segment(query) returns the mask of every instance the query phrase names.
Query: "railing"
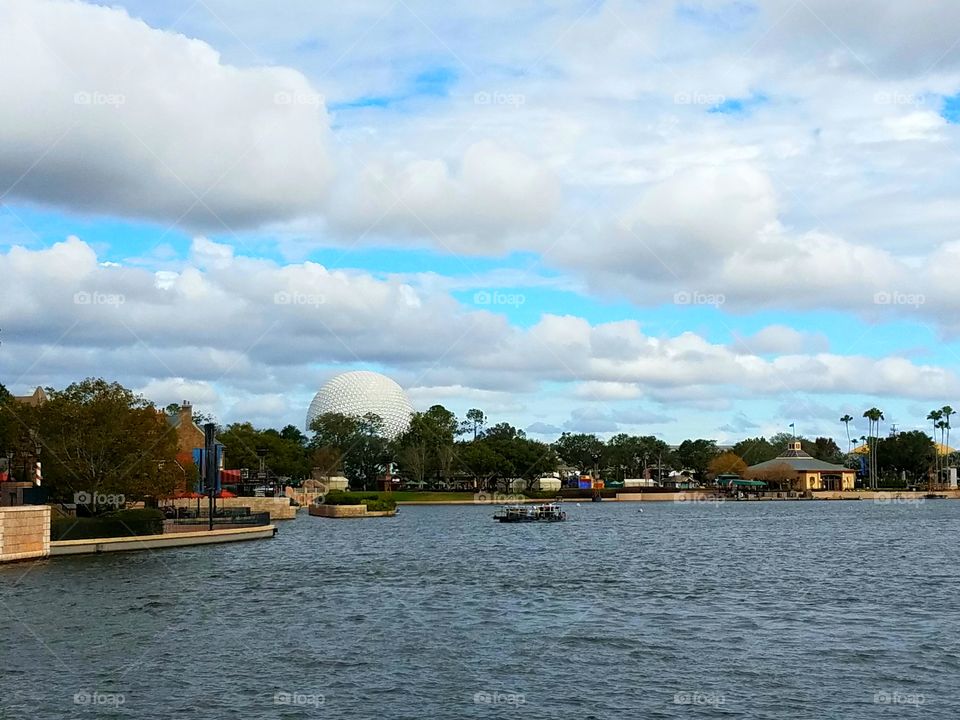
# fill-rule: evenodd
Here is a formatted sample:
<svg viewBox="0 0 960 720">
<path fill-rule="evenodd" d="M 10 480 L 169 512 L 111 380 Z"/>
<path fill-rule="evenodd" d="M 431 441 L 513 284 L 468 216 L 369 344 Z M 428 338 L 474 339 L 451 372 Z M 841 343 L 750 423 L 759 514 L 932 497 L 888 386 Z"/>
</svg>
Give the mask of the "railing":
<svg viewBox="0 0 960 720">
<path fill-rule="evenodd" d="M 221 514 L 217 512 L 212 519 L 214 527 L 219 525 L 242 526 L 261 526 L 270 524 L 270 512 L 250 513 L 248 508 L 243 508 L 248 511 L 244 514 Z M 166 522 L 174 525 L 185 526 L 209 527 L 210 523 L 209 515 L 198 516 L 194 515 L 167 519 Z"/>
<path fill-rule="evenodd" d="M 214 512 L 214 517 L 244 517 L 251 515 L 251 509 L 248 507 L 217 507 Z M 209 518 L 209 507 L 201 507 L 199 514 L 194 507 L 179 507 L 175 509 L 176 513 L 176 518 L 183 518 L 187 519 L 194 518 Z"/>
</svg>

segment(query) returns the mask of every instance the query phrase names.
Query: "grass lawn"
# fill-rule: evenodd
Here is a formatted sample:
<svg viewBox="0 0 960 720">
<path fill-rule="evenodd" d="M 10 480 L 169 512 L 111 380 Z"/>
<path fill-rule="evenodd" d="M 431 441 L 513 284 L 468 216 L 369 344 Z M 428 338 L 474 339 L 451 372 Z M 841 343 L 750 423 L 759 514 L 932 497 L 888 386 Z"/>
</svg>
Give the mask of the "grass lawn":
<svg viewBox="0 0 960 720">
<path fill-rule="evenodd" d="M 388 493 L 378 491 L 377 495 L 381 497 L 387 496 L 398 502 L 434 502 L 449 501 L 474 502 L 474 492 L 434 491 L 393 491 Z"/>
</svg>

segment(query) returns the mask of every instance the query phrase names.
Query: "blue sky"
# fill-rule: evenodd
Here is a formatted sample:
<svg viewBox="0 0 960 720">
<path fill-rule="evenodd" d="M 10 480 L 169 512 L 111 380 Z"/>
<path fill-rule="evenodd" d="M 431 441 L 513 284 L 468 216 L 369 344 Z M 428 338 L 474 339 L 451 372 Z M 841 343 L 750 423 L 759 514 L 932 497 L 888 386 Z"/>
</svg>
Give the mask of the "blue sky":
<svg viewBox="0 0 960 720">
<path fill-rule="evenodd" d="M 325 8 L 303 3 L 282 16 L 253 3 L 121 3 L 117 9 L 44 0 L 5 7 L 4 27 L 35 27 L 36 34 L 0 35 L 0 61 L 7 52 L 28 70 L 5 89 L 21 110 L 0 135 L 0 271 L 5 275 L 0 378 L 18 392 L 94 374 L 115 377 L 161 404 L 187 398 L 226 421 L 249 419 L 261 425 L 299 424 L 316 386 L 340 369 L 373 368 L 397 378 L 420 410 L 438 401 L 461 413 L 473 406 L 521 427 L 658 434 L 672 442 L 699 435 L 727 442 L 797 424 L 805 434 L 842 436 L 837 417 L 879 404 L 900 428 L 925 427 L 926 408 L 960 403 L 957 273 L 960 59 L 948 35 L 955 10 L 922 7 L 876 14 L 875 26 L 862 28 L 863 3 L 720 2 L 568 3 L 520 12 L 505 2 L 441 12 L 428 4 Z"/>
</svg>

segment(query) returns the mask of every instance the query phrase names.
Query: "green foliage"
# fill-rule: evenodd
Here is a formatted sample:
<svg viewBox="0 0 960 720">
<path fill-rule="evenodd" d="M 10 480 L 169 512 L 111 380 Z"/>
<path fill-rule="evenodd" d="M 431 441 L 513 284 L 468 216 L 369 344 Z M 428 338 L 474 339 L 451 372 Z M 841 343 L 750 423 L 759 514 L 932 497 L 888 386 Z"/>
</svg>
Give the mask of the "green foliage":
<svg viewBox="0 0 960 720">
<path fill-rule="evenodd" d="M 357 418 L 335 413 L 326 413 L 314 419 L 310 425 L 314 435 L 309 444 L 314 458 L 328 474 L 342 473 L 349 479 L 352 487 L 372 488 L 376 486 L 377 476 L 390 463 L 392 451 L 391 445 L 383 435 L 383 421 L 378 415 L 370 414 Z"/>
<path fill-rule="evenodd" d="M 49 390 L 47 403 L 31 411 L 31 422 L 41 445 L 45 484 L 54 499 L 68 500 L 78 491 L 125 495 L 127 501 L 171 493 L 176 477 L 162 469 L 163 464 L 174 464 L 176 449 L 176 434 L 153 405 L 117 383 L 89 378 L 59 391 Z"/>
<path fill-rule="evenodd" d="M 613 478 L 621 480 L 630 477 L 643 477 L 646 468 L 659 465 L 668 467 L 671 459 L 671 453 L 666 443 L 653 436 L 635 436 L 621 433 L 610 438 L 605 447 L 602 460 L 603 467 L 608 468 L 613 471 Z"/>
<path fill-rule="evenodd" d="M 824 437 L 817 437 L 812 444 L 803 448 L 813 457 L 823 461 L 835 464 L 842 464 L 844 455 L 839 447 L 833 439 Z"/>
<path fill-rule="evenodd" d="M 526 438 L 524 433 L 505 423 L 501 423 L 488 430 L 476 443 L 483 448 L 479 451 L 480 457 L 489 460 L 497 457 L 496 466 L 499 470 L 494 476 L 496 480 L 505 480 L 511 477 L 523 478 L 530 481 L 546 473 L 556 471 L 558 463 L 556 452 L 551 445 Z"/>
<path fill-rule="evenodd" d="M 590 471 L 603 459 L 605 448 L 604 443 L 594 435 L 590 434 L 564 432 L 553 445 L 558 457 L 567 464 L 577 468 L 582 472 Z"/>
<path fill-rule="evenodd" d="M 435 405 L 423 413 L 414 413 L 409 428 L 396 442 L 397 457 L 402 475 L 417 482 L 426 482 L 432 479 L 438 482 L 452 474 L 456 458 L 454 444 L 455 436 L 460 432 L 460 424 L 453 413 L 440 405 Z"/>
<path fill-rule="evenodd" d="M 163 528 L 163 513 L 155 509 L 131 509 L 118 511 L 92 517 L 63 518 L 58 516 L 51 520 L 51 540 L 69 540 L 162 534 Z"/>
<path fill-rule="evenodd" d="M 758 464 L 774 458 L 781 454 L 786 448 L 786 446 L 778 447 L 764 437 L 758 437 L 745 439 L 733 445 L 732 452 L 742 458 L 748 466 Z"/>
<path fill-rule="evenodd" d="M 495 441 L 486 441 L 482 439 L 475 441 L 458 443 L 456 447 L 457 465 L 458 470 L 477 479 L 478 489 L 485 489 L 493 482 L 500 478 L 513 477 L 515 473 L 514 464 L 497 449 Z M 502 445 L 499 450 L 503 450 Z"/>
<path fill-rule="evenodd" d="M 289 477 L 296 481 L 309 477 L 311 466 L 308 448 L 304 445 L 306 438 L 292 426 L 288 426 L 279 432 L 273 429 L 259 430 L 247 422 L 231 424 L 218 432 L 217 438 L 224 446 L 225 466 L 229 469 L 249 468 L 255 470 L 259 469 L 258 449 L 266 450 L 265 465 L 275 474 L 282 477 Z"/>
<path fill-rule="evenodd" d="M 480 409 L 472 408 L 467 411 L 466 415 L 466 419 L 462 425 L 461 429 L 465 432 L 472 432 L 474 441 L 477 439 L 487 421 L 485 414 Z"/>
<path fill-rule="evenodd" d="M 0 456 L 4 455 L 6 450 L 14 449 L 18 423 L 15 413 L 17 409 L 14 404 L 12 396 L 4 385 L 0 384 Z"/>
<path fill-rule="evenodd" d="M 328 505 L 358 505 L 362 504 L 366 505 L 368 510 L 373 511 L 387 511 L 396 509 L 396 500 L 381 493 L 369 493 L 338 491 L 331 491 L 324 497 L 324 503 Z"/>
<path fill-rule="evenodd" d="M 934 456 L 934 443 L 926 433 L 916 430 L 898 433 L 896 436 L 878 439 L 876 453 L 880 473 L 884 476 L 884 485 L 890 487 L 889 482 L 899 476 L 902 471 L 906 473 L 908 478 L 918 482 L 925 479 L 932 465 Z"/>
<path fill-rule="evenodd" d="M 370 512 L 384 512 L 396 510 L 396 501 L 388 498 L 378 498 L 376 499 L 364 499 L 362 502 Z"/>
<path fill-rule="evenodd" d="M 676 460 L 683 469 L 690 469 L 694 471 L 698 480 L 703 480 L 706 476 L 710 463 L 719 453 L 715 440 L 698 439 L 683 441 L 675 452 Z"/>
</svg>

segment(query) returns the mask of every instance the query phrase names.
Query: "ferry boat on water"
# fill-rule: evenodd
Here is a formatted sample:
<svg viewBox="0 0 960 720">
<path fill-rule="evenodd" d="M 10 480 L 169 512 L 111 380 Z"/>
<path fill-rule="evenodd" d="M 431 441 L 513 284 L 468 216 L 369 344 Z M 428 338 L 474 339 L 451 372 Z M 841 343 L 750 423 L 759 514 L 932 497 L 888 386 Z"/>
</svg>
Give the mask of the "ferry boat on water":
<svg viewBox="0 0 960 720">
<path fill-rule="evenodd" d="M 537 505 L 517 505 L 507 506 L 493 516 L 499 522 L 517 523 L 522 522 L 558 522 L 566 520 L 566 513 L 561 510 L 557 502 Z"/>
</svg>

